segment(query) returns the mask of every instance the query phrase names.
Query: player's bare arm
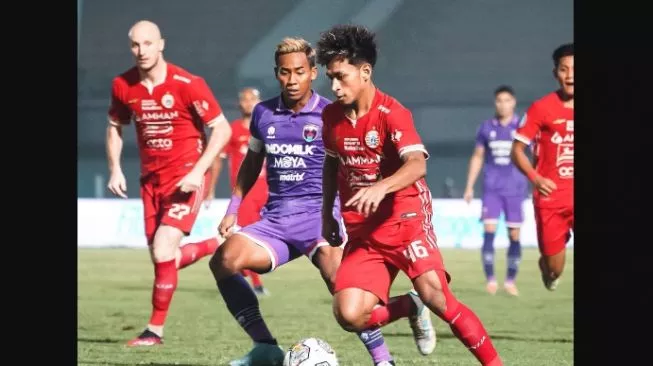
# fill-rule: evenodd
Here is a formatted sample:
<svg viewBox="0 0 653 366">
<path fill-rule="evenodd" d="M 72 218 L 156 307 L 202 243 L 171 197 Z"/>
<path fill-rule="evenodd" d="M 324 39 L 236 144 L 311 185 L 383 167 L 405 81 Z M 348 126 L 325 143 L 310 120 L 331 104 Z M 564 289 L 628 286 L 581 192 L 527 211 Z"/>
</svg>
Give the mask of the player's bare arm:
<svg viewBox="0 0 653 366">
<path fill-rule="evenodd" d="M 338 166 L 339 162 L 338 158 L 332 156 L 327 153 L 323 165 L 323 173 L 322 177 L 323 191 L 322 216 L 322 237 L 328 241 L 331 246 L 338 246 L 342 243 L 342 239 L 339 234 L 339 225 L 333 216 L 333 211 L 335 199 L 337 192 L 337 182 Z"/>
<path fill-rule="evenodd" d="M 511 156 L 513 162 L 523 174 L 527 176 L 533 183 L 540 193 L 546 196 L 550 195 L 557 187 L 553 181 L 545 177 L 540 176 L 534 169 L 525 151 L 527 145 L 523 142 L 518 140 L 514 140 L 512 145 Z"/>
<path fill-rule="evenodd" d="M 464 200 L 469 203 L 473 198 L 473 188 L 475 183 L 482 168 L 484 160 L 484 154 L 485 150 L 483 146 L 476 146 L 472 155 L 470 159 L 468 173 L 467 182 L 466 187 L 464 193 Z"/>
<path fill-rule="evenodd" d="M 250 146 L 239 170 L 235 186 L 232 194 L 232 198 L 226 213 L 218 228 L 220 235 L 226 238 L 230 235 L 230 231 L 236 222 L 236 217 L 237 209 L 241 201 L 247 194 L 255 184 L 261 172 L 265 157 L 265 153 L 262 142 L 252 137 L 250 140 Z"/>
<path fill-rule="evenodd" d="M 207 124 L 211 129 L 211 133 L 205 150 L 202 155 L 193 168 L 177 185 L 182 192 L 190 192 L 198 190 L 202 183 L 204 175 L 216 159 L 218 153 L 222 150 L 229 140 L 231 136 L 231 127 L 223 113 Z"/>
<path fill-rule="evenodd" d="M 373 213 L 377 210 L 380 203 L 386 195 L 403 189 L 413 184 L 426 175 L 426 158 L 423 152 L 419 151 L 415 151 L 402 154 L 403 165 L 392 175 L 380 181 L 369 187 L 359 190 L 344 206 L 356 206 L 357 211 L 361 213 L 366 217 Z"/>
<path fill-rule="evenodd" d="M 107 128 L 106 139 L 106 149 L 110 174 L 110 178 L 108 184 L 108 188 L 113 194 L 127 199 L 126 190 L 126 180 L 121 168 L 120 159 L 123 145 L 122 130 L 122 126 L 117 122 L 110 120 Z"/>
</svg>

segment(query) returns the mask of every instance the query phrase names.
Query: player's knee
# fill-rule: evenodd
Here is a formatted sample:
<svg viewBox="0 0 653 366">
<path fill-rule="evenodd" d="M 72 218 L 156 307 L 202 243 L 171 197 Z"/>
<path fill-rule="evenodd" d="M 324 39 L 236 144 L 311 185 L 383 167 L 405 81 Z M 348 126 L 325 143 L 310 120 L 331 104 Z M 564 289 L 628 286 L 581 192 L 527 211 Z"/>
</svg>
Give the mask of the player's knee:
<svg viewBox="0 0 653 366">
<path fill-rule="evenodd" d="M 519 241 L 520 237 L 520 229 L 518 228 L 511 228 L 509 231 L 509 236 L 510 240 L 515 241 Z"/>
<path fill-rule="evenodd" d="M 166 225 L 161 225 L 157 230 L 152 241 L 152 255 L 155 262 L 162 262 L 175 259 L 179 245 L 183 236 L 183 232 L 177 228 Z"/>
<path fill-rule="evenodd" d="M 220 279 L 232 275 L 236 274 L 241 272 L 243 259 L 241 255 L 236 250 L 231 250 L 226 246 L 219 248 L 215 253 L 209 262 L 209 266 L 216 279 Z"/>
<path fill-rule="evenodd" d="M 484 226 L 484 232 L 489 233 L 496 233 L 497 227 L 498 226 L 494 223 L 485 223 Z"/>
<path fill-rule="evenodd" d="M 339 325 L 345 330 L 351 332 L 361 331 L 364 330 L 365 320 L 363 311 L 357 306 L 353 303 L 345 302 L 338 302 L 337 300 L 334 304 L 334 315 Z"/>
</svg>

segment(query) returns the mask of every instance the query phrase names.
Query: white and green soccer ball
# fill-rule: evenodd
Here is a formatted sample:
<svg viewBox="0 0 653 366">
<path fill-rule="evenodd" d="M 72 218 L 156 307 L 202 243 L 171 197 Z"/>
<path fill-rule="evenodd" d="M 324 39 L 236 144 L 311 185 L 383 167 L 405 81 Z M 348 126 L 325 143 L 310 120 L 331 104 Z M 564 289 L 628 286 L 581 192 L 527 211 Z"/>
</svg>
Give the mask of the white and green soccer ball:
<svg viewBox="0 0 653 366">
<path fill-rule="evenodd" d="M 339 366 L 335 351 L 333 349 L 328 343 L 321 339 L 317 338 L 307 338 L 299 341 L 289 348 L 285 355 L 283 366 Z"/>
</svg>

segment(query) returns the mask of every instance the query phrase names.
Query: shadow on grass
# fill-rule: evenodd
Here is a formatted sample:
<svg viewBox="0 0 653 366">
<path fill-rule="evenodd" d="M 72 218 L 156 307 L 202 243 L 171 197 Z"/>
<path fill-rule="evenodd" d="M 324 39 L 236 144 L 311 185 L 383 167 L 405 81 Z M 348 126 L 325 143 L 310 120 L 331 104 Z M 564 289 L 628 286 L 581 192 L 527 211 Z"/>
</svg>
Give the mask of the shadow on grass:
<svg viewBox="0 0 653 366">
<path fill-rule="evenodd" d="M 573 343 L 573 339 L 567 338 L 542 338 L 526 337 L 507 335 L 495 334 L 490 336 L 492 340 L 507 340 L 523 342 L 550 343 Z M 413 337 L 413 333 L 403 332 L 385 333 L 384 331 L 383 335 L 388 338 L 397 337 Z M 456 337 L 449 333 L 440 334 L 436 334 L 438 339 L 457 339 Z"/>
</svg>

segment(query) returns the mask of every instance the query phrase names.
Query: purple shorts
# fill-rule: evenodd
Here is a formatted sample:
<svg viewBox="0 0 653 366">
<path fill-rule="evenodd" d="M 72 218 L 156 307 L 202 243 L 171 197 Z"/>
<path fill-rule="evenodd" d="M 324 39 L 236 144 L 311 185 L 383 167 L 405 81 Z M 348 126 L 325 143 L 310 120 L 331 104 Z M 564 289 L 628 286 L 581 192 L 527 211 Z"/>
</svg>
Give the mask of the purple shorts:
<svg viewBox="0 0 653 366">
<path fill-rule="evenodd" d="M 303 255 L 307 256 L 311 260 L 319 247 L 330 245 L 321 235 L 321 212 L 312 212 L 283 217 L 265 216 L 259 221 L 241 229 L 235 233 L 245 236 L 266 250 L 270 256 L 271 266 L 269 272 Z M 343 246 L 346 241 L 346 235 L 341 217 L 335 217 L 340 223 L 340 234 L 343 239 Z"/>
<path fill-rule="evenodd" d="M 524 201 L 524 197 L 518 196 L 506 196 L 491 192 L 488 192 L 483 194 L 482 203 L 482 213 L 481 220 L 487 224 L 496 224 L 502 211 L 505 215 L 506 227 L 511 228 L 519 228 L 523 222 L 523 213 L 522 206 Z"/>
</svg>

